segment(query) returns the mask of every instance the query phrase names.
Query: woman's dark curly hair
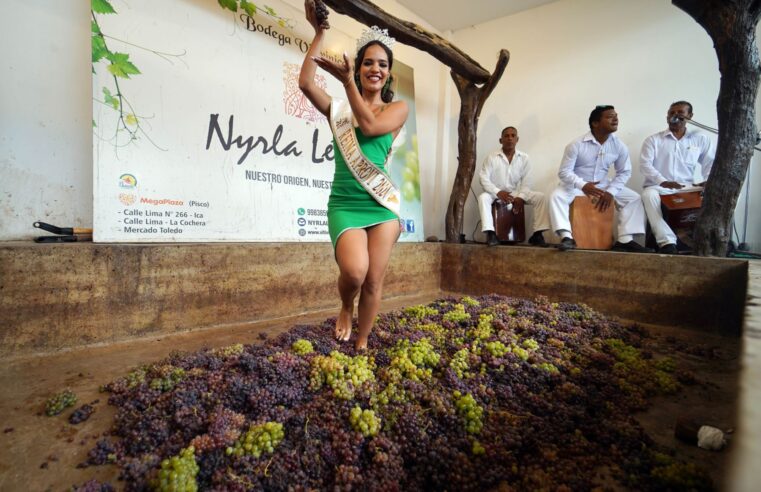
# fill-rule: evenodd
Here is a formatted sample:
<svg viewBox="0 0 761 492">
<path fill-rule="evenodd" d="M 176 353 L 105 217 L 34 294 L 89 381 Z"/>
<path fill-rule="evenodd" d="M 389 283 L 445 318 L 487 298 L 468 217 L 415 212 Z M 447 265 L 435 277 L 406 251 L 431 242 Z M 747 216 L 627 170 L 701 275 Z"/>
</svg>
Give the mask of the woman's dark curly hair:
<svg viewBox="0 0 761 492">
<path fill-rule="evenodd" d="M 394 78 L 390 71 L 393 65 L 393 51 L 380 41 L 374 40 L 369 42 L 360 48 L 357 53 L 354 64 L 355 68 L 355 83 L 361 94 L 362 90 L 359 74 L 359 68 L 364 58 L 365 53 L 368 47 L 375 45 L 381 46 L 387 54 L 389 65 L 389 76 L 381 91 L 381 98 L 384 103 L 389 103 L 393 100 L 394 92 L 391 87 Z"/>
</svg>

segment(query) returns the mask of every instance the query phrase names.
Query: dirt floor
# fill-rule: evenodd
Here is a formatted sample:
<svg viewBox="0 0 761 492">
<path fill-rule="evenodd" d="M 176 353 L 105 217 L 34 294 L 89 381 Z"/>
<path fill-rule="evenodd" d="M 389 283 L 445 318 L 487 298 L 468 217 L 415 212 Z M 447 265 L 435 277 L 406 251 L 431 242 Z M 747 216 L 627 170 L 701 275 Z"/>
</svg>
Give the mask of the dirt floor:
<svg viewBox="0 0 761 492">
<path fill-rule="evenodd" d="M 191 351 L 206 347 L 218 347 L 238 343 L 259 343 L 261 334 L 276 335 L 296 324 L 316 323 L 336 314 L 332 311 L 321 311 L 304 315 L 244 325 L 239 325 L 75 350 L 53 354 L 7 360 L 0 362 L 0 413 L 3 417 L 0 435 L 0 491 L 62 491 L 93 478 L 121 488 L 122 484 L 117 481 L 118 469 L 113 466 L 77 468 L 98 439 L 111 425 L 114 409 L 107 404 L 108 394 L 99 392 L 99 387 L 125 374 L 134 367 L 164 358 L 173 350 Z M 652 438 L 685 459 L 695 461 L 709 470 L 720 490 L 731 449 L 720 452 L 711 452 L 674 440 L 673 433 L 676 417 L 683 416 L 727 430 L 734 427 L 739 363 L 740 339 L 722 337 L 675 328 L 649 327 L 661 343 L 664 351 L 695 374 L 698 383 L 687 387 L 674 397 L 657 399 L 650 409 L 637 417 Z M 69 409 L 54 417 L 46 417 L 43 412 L 45 399 L 65 388 L 70 388 L 78 397 L 77 406 L 96 401 L 96 411 L 90 419 L 78 425 L 68 424 Z M 383 310 L 432 301 L 435 294 L 384 301 Z M 678 350 L 682 341 L 698 346 L 697 355 Z"/>
</svg>

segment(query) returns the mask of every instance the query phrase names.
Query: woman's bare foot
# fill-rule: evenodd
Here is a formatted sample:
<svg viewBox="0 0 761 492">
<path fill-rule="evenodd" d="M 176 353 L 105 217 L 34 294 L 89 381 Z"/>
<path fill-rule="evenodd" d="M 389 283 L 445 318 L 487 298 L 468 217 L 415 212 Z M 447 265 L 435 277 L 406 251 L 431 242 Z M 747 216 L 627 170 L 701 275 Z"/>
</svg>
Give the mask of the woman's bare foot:
<svg viewBox="0 0 761 492">
<path fill-rule="evenodd" d="M 349 309 L 342 307 L 336 321 L 335 336 L 338 341 L 348 341 L 351 335 L 353 314 L 353 306 Z"/>
</svg>

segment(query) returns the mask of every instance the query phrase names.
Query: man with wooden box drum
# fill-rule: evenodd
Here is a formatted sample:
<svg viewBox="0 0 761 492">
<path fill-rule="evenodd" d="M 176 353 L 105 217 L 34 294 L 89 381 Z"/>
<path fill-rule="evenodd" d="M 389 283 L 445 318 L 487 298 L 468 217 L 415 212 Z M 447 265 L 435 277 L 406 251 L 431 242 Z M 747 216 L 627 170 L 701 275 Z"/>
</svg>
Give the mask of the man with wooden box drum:
<svg viewBox="0 0 761 492">
<path fill-rule="evenodd" d="M 501 149 L 494 151 L 485 159 L 480 174 L 480 181 L 484 191 L 479 197 L 479 208 L 482 225 L 482 230 L 487 236 L 487 245 L 492 246 L 499 244 L 499 240 L 496 234 L 494 220 L 492 214 L 492 204 L 497 200 L 510 206 L 515 214 L 523 213 L 524 203 L 534 207 L 533 234 L 528 240 L 529 244 L 536 246 L 545 246 L 545 241 L 542 233 L 549 228 L 549 222 L 546 199 L 543 193 L 529 189 L 528 177 L 530 166 L 527 154 L 516 149 L 519 138 L 516 127 L 508 126 L 502 130 L 500 139 Z"/>
<path fill-rule="evenodd" d="M 589 118 L 590 131 L 566 145 L 558 175 L 560 183 L 550 196 L 549 205 L 552 228 L 561 239 L 559 249 L 563 251 L 575 249 L 577 245 L 572 227 L 569 215 L 571 204 L 579 197 L 587 196 L 593 201 L 596 210 L 590 213 L 610 213 L 613 205 L 618 211 L 616 233 L 617 241 L 611 249 L 618 251 L 646 253 L 653 251 L 642 246 L 634 240 L 634 235 L 645 234 L 645 216 L 640 195 L 625 186 L 632 173 L 628 148 L 615 134 L 618 128 L 618 116 L 613 105 L 599 105 L 591 112 Z M 608 172 L 612 166 L 616 175 L 609 179 Z M 591 227 L 592 221 L 587 221 L 586 228 Z"/>
<path fill-rule="evenodd" d="M 677 254 L 677 236 L 664 218 L 661 208 L 661 195 L 671 195 L 700 190 L 708 177 L 714 158 L 714 151 L 709 138 L 702 133 L 687 130 L 686 122 L 693 117 L 692 106 L 688 101 L 678 101 L 671 104 L 667 113 L 668 129 L 651 135 L 644 141 L 640 157 L 641 172 L 645 178 L 642 199 L 646 214 L 661 254 Z M 700 164 L 701 178 L 695 181 L 695 171 Z M 689 195 L 684 195 L 684 202 L 689 199 Z"/>
</svg>

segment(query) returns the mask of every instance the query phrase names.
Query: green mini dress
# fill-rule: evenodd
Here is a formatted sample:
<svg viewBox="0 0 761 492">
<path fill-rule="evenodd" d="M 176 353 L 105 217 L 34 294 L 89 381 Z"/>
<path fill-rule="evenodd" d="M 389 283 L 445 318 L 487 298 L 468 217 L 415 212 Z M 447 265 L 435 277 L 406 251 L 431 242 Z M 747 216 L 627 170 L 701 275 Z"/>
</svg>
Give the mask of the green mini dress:
<svg viewBox="0 0 761 492">
<path fill-rule="evenodd" d="M 341 234 L 350 229 L 365 228 L 385 222 L 398 220 L 398 216 L 375 200 L 362 186 L 351 173 L 334 139 L 333 143 L 335 159 L 335 172 L 331 191 L 328 202 L 328 223 L 329 233 L 334 249 Z M 393 141 L 392 133 L 371 137 L 366 137 L 359 128 L 355 128 L 358 143 L 364 155 L 380 169 L 385 172 L 385 161 Z"/>
</svg>

